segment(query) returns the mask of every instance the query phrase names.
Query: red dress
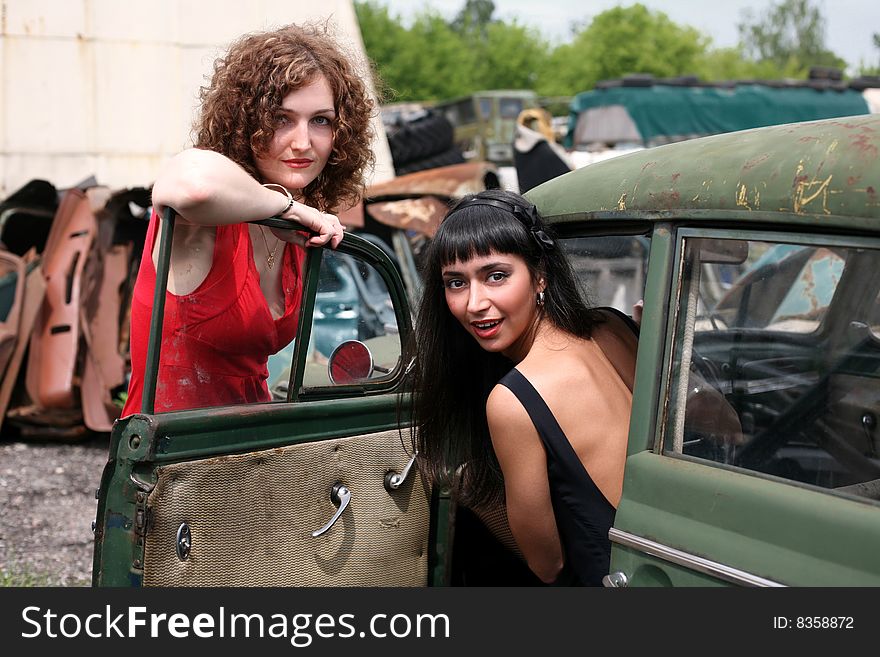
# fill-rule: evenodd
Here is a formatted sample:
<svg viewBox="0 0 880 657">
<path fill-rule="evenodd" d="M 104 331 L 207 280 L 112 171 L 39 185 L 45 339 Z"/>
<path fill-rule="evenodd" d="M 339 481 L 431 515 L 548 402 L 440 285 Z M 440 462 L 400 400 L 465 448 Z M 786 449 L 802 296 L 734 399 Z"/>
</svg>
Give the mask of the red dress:
<svg viewBox="0 0 880 657">
<path fill-rule="evenodd" d="M 247 223 L 217 226 L 212 268 L 205 280 L 191 294 L 177 295 L 167 292 L 158 380 L 155 401 L 155 412 L 269 401 L 267 359 L 294 339 L 298 321 L 304 249 L 285 243 L 282 260 L 282 289 L 285 301 L 285 312 L 279 319 L 274 320 L 260 286 L 260 277 L 256 269 Z M 148 230 L 132 301 L 130 347 L 132 369 L 127 400 L 122 412 L 123 417 L 141 411 L 142 395 L 156 273 L 151 254 L 159 222 L 154 212 Z"/>
</svg>

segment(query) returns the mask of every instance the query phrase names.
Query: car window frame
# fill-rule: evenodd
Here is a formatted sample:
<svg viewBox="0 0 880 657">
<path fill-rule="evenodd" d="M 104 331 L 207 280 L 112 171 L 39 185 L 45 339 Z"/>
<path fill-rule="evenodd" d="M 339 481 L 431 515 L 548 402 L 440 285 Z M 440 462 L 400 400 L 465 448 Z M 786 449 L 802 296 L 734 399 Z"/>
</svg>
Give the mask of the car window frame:
<svg viewBox="0 0 880 657">
<path fill-rule="evenodd" d="M 803 230 L 802 226 L 793 227 L 793 230 L 759 230 L 752 228 L 708 227 L 679 226 L 674 232 L 673 257 L 674 274 L 670 282 L 669 311 L 664 327 L 664 343 L 662 363 L 662 378 L 657 391 L 658 403 L 654 441 L 649 451 L 659 456 L 684 461 L 707 468 L 718 468 L 731 472 L 768 481 L 824 493 L 854 501 L 880 506 L 880 501 L 841 491 L 741 467 L 665 450 L 667 439 L 674 440 L 670 433 L 674 428 L 670 418 L 671 406 L 671 391 L 678 382 L 675 376 L 674 349 L 680 321 L 685 321 L 683 280 L 685 267 L 684 248 L 686 239 L 732 239 L 816 246 L 875 250 L 880 254 L 880 237 L 806 232 L 794 232 L 798 229 Z M 809 334 L 794 334 L 781 332 L 790 337 L 809 337 L 822 339 L 827 337 L 828 325 L 824 318 L 817 331 Z M 839 283 L 829 304 L 829 316 L 837 301 L 840 286 Z M 649 269 L 649 283 L 652 276 Z"/>
<path fill-rule="evenodd" d="M 306 247 L 306 254 L 302 269 L 303 279 L 297 330 L 291 363 L 291 372 L 286 400 L 277 400 L 252 404 L 234 404 L 212 408 L 270 405 L 327 399 L 349 398 L 380 394 L 397 389 L 401 385 L 407 369 L 403 362 L 405 346 L 412 329 L 412 319 L 404 285 L 397 267 L 383 251 L 368 241 L 346 231 L 337 248 L 338 252 L 358 258 L 370 265 L 379 273 L 388 289 L 395 312 L 401 346 L 401 357 L 396 366 L 388 375 L 358 384 L 305 388 L 302 383 L 310 338 L 318 284 L 318 276 L 324 247 Z M 159 237 L 159 257 L 156 269 L 156 279 L 148 340 L 142 406 L 137 412 L 143 415 L 155 415 L 155 395 L 157 389 L 168 275 L 170 270 L 171 248 L 176 214 L 172 208 L 167 208 L 164 213 Z M 290 222 L 274 217 L 250 223 L 273 228 L 290 229 Z"/>
<path fill-rule="evenodd" d="M 640 228 L 632 224 L 594 225 L 577 224 L 556 226 L 558 237 L 563 250 L 566 254 L 576 279 L 581 289 L 587 296 L 587 301 L 591 303 L 599 301 L 598 305 L 606 305 L 603 300 L 598 299 L 596 290 L 592 289 L 581 276 L 581 270 L 575 262 L 576 253 L 572 247 L 574 242 L 581 240 L 591 240 L 601 238 L 644 238 L 647 242 L 643 265 L 643 283 L 641 291 L 643 297 L 648 280 L 648 270 L 653 232 L 650 226 L 644 225 Z M 632 315 L 632 308 L 619 309 L 626 314 Z M 602 258 L 608 260 L 614 258 Z"/>
<path fill-rule="evenodd" d="M 397 268 L 387 254 L 367 240 L 346 232 L 336 251 L 353 257 L 372 267 L 381 278 L 387 289 L 392 303 L 397 323 L 401 354 L 396 366 L 388 374 L 354 384 L 336 384 L 321 386 L 305 386 L 304 379 L 308 348 L 311 337 L 321 263 L 325 247 L 312 247 L 308 249 L 304 270 L 303 294 L 295 343 L 292 358 L 287 403 L 368 396 L 387 393 L 399 389 L 407 372 L 408 364 L 403 362 L 406 356 L 406 348 L 412 329 L 412 317 L 402 278 Z"/>
</svg>

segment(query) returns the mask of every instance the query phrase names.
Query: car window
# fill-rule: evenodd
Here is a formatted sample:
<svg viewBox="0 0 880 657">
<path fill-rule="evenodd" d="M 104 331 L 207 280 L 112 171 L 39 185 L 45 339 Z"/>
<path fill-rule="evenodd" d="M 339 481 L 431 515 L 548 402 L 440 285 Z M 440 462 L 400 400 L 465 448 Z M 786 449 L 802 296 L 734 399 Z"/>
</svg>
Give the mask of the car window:
<svg viewBox="0 0 880 657">
<path fill-rule="evenodd" d="M 374 267 L 354 256 L 328 250 L 323 250 L 303 383 L 306 388 L 333 386 L 386 378 L 400 361 L 401 347 L 394 307 L 385 282 Z M 339 358 L 355 359 L 366 370 L 332 379 L 329 367 L 335 351 L 354 341 L 361 343 L 362 347 L 353 347 L 358 351 L 348 351 Z M 285 356 L 283 367 L 279 369 L 274 382 L 277 393 L 286 395 L 291 358 Z M 292 355 L 292 344 L 285 350 Z M 368 356 L 369 362 L 363 359 Z"/>
<path fill-rule="evenodd" d="M 611 306 L 627 314 L 632 314 L 633 305 L 643 298 L 650 240 L 644 235 L 613 235 L 609 236 L 589 236 L 563 239 L 562 243 L 578 279 L 591 305 L 596 306 Z"/>
<path fill-rule="evenodd" d="M 843 269 L 844 258 L 830 249 L 819 246 L 814 247 L 792 244 L 774 244 L 752 241 L 749 250 L 749 262 L 744 263 L 738 275 L 716 301 L 714 317 L 729 326 L 758 327 L 790 332 L 809 333 L 817 330 L 827 310 Z"/>
<path fill-rule="evenodd" d="M 687 237 L 683 241 L 678 308 L 672 350 L 672 371 L 664 445 L 666 453 L 683 454 L 811 485 L 880 499 L 880 343 L 875 332 L 880 284 L 880 250 L 825 243 L 815 237 L 800 243 Z"/>
<path fill-rule="evenodd" d="M 476 103 L 479 109 L 479 117 L 471 111 L 470 115 L 466 117 L 468 121 L 472 121 L 478 118 L 482 120 L 488 120 L 492 118 L 492 106 L 493 102 L 491 98 L 479 98 Z M 471 110 L 473 110 L 473 106 L 469 104 Z"/>
<path fill-rule="evenodd" d="M 516 98 L 503 98 L 499 100 L 499 116 L 503 119 L 517 119 L 523 108 L 523 100 Z"/>
</svg>

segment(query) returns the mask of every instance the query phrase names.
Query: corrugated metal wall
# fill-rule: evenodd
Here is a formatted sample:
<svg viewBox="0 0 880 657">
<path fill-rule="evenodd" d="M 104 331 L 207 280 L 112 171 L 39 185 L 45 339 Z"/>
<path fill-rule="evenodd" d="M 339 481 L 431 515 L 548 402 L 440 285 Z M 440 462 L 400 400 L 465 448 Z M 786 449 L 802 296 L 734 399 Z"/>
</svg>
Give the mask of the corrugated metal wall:
<svg viewBox="0 0 880 657">
<path fill-rule="evenodd" d="M 213 60 L 230 41 L 242 33 L 305 20 L 330 18 L 340 36 L 348 39 L 354 52 L 365 59 L 361 38 L 351 0 L 324 0 L 320 4 L 298 0 L 149 0 L 0 0 L 0 199 L 35 177 L 45 179 L 60 188 L 72 186 L 91 175 L 111 188 L 151 185 L 163 160 L 190 145 L 190 129 L 199 88 L 211 70 Z M 373 182 L 381 182 L 394 174 L 381 122 L 377 120 L 377 167 Z"/>
</svg>

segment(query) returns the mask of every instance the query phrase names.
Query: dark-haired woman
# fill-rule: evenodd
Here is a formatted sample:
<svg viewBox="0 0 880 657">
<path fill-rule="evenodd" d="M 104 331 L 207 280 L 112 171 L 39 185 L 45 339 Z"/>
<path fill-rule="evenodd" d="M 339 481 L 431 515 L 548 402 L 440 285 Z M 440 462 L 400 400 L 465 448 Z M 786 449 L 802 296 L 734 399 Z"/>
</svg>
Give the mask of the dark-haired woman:
<svg viewBox="0 0 880 657">
<path fill-rule="evenodd" d="M 429 247 L 424 265 L 425 287 L 417 321 L 414 379 L 414 430 L 416 446 L 435 481 L 449 483 L 456 472 L 459 503 L 480 510 L 504 503 L 512 536 L 532 571 L 546 583 L 599 586 L 610 565 L 609 532 L 621 494 L 637 343 L 634 329 L 624 316 L 589 309 L 581 297 L 577 282 L 561 247 L 544 224 L 535 207 L 517 194 L 492 189 L 466 198 L 451 209 Z"/>
<path fill-rule="evenodd" d="M 140 410 L 158 250 L 156 237 L 165 207 L 176 212 L 155 408 L 156 412 L 269 400 L 267 358 L 288 344 L 296 333 L 304 246 L 337 246 L 344 232 L 333 210 L 351 206 L 363 190 L 365 170 L 372 162 L 370 119 L 374 104 L 357 70 L 323 27 L 290 25 L 282 28 L 243 36 L 215 64 L 211 84 L 201 90 L 201 114 L 195 125 L 196 146 L 173 157 L 156 180 L 152 194 L 154 209 L 131 307 L 131 381 L 123 416 Z M 310 237 L 295 231 L 275 231 L 248 222 L 274 216 L 295 221 L 316 233 Z"/>
</svg>

